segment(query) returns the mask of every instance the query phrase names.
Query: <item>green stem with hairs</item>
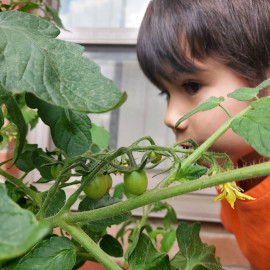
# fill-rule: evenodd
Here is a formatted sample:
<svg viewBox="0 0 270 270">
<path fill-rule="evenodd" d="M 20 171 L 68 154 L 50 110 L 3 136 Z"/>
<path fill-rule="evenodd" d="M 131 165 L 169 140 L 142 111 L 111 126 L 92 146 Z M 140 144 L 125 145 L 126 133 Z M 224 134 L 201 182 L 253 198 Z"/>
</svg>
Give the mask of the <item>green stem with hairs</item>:
<svg viewBox="0 0 270 270">
<path fill-rule="evenodd" d="M 59 225 L 60 220 L 64 219 L 65 223 L 73 224 L 79 222 L 88 222 L 103 219 L 129 211 L 145 205 L 179 195 L 202 189 L 233 181 L 246 179 L 270 174 L 270 162 L 266 162 L 264 163 L 258 164 L 225 172 L 208 177 L 195 180 L 175 186 L 151 190 L 137 197 L 102 208 L 88 211 L 73 213 L 68 213 L 66 212 L 47 219 L 54 227 Z"/>
<path fill-rule="evenodd" d="M 69 211 L 72 206 L 77 200 L 79 197 L 79 196 L 84 189 L 92 178 L 97 174 L 98 174 L 101 169 L 103 168 L 106 163 L 106 159 L 107 161 L 111 161 L 120 155 L 127 153 L 128 150 L 129 152 L 129 149 L 125 147 L 121 147 L 123 148 L 120 148 L 111 155 L 106 158 L 98 164 L 96 166 L 91 172 L 88 176 L 87 178 L 75 192 L 71 195 L 67 201 L 67 202 L 61 211 L 61 214 Z"/>
<path fill-rule="evenodd" d="M 64 222 L 61 222 L 60 226 L 68 233 L 82 246 L 99 262 L 105 266 L 107 270 L 122 270 L 114 261 L 110 259 L 110 258 L 86 233 L 77 225 L 70 225 Z"/>
<path fill-rule="evenodd" d="M 237 114 L 236 116 L 232 117 L 228 120 L 214 133 L 202 144 L 189 156 L 182 162 L 182 166 L 181 166 L 183 169 L 187 167 L 198 160 L 202 155 L 205 151 L 206 152 L 209 147 L 229 129 L 232 122 L 233 121 L 237 118 L 242 117 L 247 111 L 251 109 L 251 105 L 244 110 Z"/>
<path fill-rule="evenodd" d="M 5 171 L 0 168 L 0 175 L 4 176 L 8 181 L 14 184 L 18 187 L 28 196 L 33 200 L 36 205 L 40 207 L 42 202 L 41 199 L 41 198 L 38 193 L 26 186 L 22 181 L 22 180 L 15 177 Z"/>
</svg>

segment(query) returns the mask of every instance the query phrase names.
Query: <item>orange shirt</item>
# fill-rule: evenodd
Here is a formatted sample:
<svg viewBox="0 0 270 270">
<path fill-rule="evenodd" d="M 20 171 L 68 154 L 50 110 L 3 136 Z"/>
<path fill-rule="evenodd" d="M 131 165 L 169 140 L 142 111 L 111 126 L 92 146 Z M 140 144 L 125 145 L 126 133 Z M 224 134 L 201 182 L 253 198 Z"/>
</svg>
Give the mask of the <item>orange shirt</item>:
<svg viewBox="0 0 270 270">
<path fill-rule="evenodd" d="M 244 193 L 257 199 L 253 201 L 244 200 L 244 201 L 237 199 L 235 203 L 235 209 L 232 209 L 226 200 L 222 200 L 221 215 L 221 219 L 223 224 L 226 229 L 234 234 L 241 250 L 251 264 L 259 270 L 265 270 L 269 269 L 270 259 L 270 175 L 262 181 L 262 182 L 246 192 Z"/>
</svg>

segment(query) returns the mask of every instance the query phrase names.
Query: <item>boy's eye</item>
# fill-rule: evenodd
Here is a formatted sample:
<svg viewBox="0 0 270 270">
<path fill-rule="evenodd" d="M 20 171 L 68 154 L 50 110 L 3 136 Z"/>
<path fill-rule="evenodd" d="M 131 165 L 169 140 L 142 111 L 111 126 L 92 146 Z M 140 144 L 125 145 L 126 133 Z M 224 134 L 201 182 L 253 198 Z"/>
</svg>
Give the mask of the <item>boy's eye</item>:
<svg viewBox="0 0 270 270">
<path fill-rule="evenodd" d="M 166 90 L 162 90 L 159 94 L 159 96 L 165 96 L 167 101 L 169 100 L 170 96 L 169 92 Z"/>
<path fill-rule="evenodd" d="M 200 83 L 196 82 L 185 82 L 182 86 L 189 95 L 193 95 L 197 94 L 197 93 L 200 89 L 203 86 Z"/>
</svg>

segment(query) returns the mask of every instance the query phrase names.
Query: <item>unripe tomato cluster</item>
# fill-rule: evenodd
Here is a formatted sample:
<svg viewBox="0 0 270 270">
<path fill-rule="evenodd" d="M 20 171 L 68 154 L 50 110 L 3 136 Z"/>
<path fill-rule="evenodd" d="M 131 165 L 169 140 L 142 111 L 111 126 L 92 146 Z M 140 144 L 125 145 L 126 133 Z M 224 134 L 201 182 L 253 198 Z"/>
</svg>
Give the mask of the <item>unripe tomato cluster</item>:
<svg viewBox="0 0 270 270">
<path fill-rule="evenodd" d="M 129 173 L 125 173 L 124 176 L 124 182 L 126 190 L 131 193 L 135 195 L 140 195 L 145 192 L 146 189 L 148 184 L 148 181 L 146 173 L 142 170 L 136 170 Z"/>
<path fill-rule="evenodd" d="M 139 169 L 128 173 L 124 173 L 124 183 L 126 191 L 134 195 L 141 195 L 146 191 L 148 183 L 147 175 L 143 169 Z M 112 185 L 112 177 L 108 174 L 97 174 L 93 180 L 91 180 L 84 190 L 84 193 L 89 197 L 94 199 L 98 199 L 102 197 L 105 193 L 109 191 Z M 151 163 L 156 164 L 160 162 L 162 158 L 162 155 L 154 151 L 150 151 L 148 154 L 148 159 Z M 88 176 L 82 176 L 82 182 L 86 180 Z M 126 161 L 123 166 L 128 167 L 128 162 Z"/>
<path fill-rule="evenodd" d="M 57 164 L 55 164 L 51 166 L 51 174 L 54 179 L 57 179 L 61 172 L 63 168 L 63 164 L 59 163 Z M 63 183 L 69 180 L 70 178 L 71 171 L 69 171 L 66 176 L 64 176 L 61 180 Z"/>
<path fill-rule="evenodd" d="M 108 174 L 97 174 L 94 179 L 85 187 L 84 192 L 89 198 L 95 199 L 99 199 L 107 192 L 108 192 L 112 185 L 112 177 Z M 148 181 L 146 173 L 142 170 L 136 170 L 129 173 L 125 173 L 124 176 L 124 184 L 127 191 L 132 194 L 136 195 L 140 195 L 145 192 L 146 189 L 148 184 Z M 86 180 L 88 176 L 83 176 L 82 178 L 82 182 Z"/>
<path fill-rule="evenodd" d="M 112 179 L 110 175 L 109 174 L 103 175 L 105 174 L 97 174 L 94 179 L 88 184 L 84 190 L 84 193 L 90 198 L 94 199 L 98 199 L 100 198 L 111 188 L 112 184 Z M 83 176 L 82 178 L 82 182 L 86 180 L 87 176 Z"/>
</svg>

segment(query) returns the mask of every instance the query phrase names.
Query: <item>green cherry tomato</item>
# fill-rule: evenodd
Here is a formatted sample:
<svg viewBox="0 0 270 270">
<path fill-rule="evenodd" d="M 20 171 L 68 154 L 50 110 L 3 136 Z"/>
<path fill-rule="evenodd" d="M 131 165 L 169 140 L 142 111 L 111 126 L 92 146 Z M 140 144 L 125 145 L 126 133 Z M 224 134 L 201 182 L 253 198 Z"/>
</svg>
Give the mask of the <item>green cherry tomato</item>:
<svg viewBox="0 0 270 270">
<path fill-rule="evenodd" d="M 162 156 L 162 155 L 159 154 L 154 151 L 152 151 L 148 154 L 148 158 L 149 158 L 151 163 L 155 164 L 159 162 L 161 160 Z"/>
<path fill-rule="evenodd" d="M 109 191 L 112 186 L 112 178 L 109 174 L 105 174 L 105 176 L 107 183 L 107 191 Z"/>
<path fill-rule="evenodd" d="M 146 189 L 148 184 L 148 181 L 146 173 L 142 170 L 138 170 L 130 173 L 125 173 L 124 176 L 124 183 L 127 190 L 129 192 L 135 195 L 140 195 L 145 192 Z"/>
<path fill-rule="evenodd" d="M 107 189 L 107 181 L 104 174 L 98 174 L 86 187 L 84 190 L 84 193 L 90 198 L 94 199 L 98 199 L 100 198 L 106 193 Z M 85 179 L 82 179 L 82 183 L 84 180 Z M 88 176 L 83 176 L 86 177 Z"/>
<path fill-rule="evenodd" d="M 59 163 L 60 164 L 56 164 L 52 165 L 51 170 L 51 174 L 55 180 L 56 179 L 57 179 L 59 175 L 63 168 L 63 165 Z M 64 182 L 68 181 L 71 178 L 69 177 L 71 176 L 67 175 L 63 177 L 61 181 Z M 70 171 L 68 172 L 67 173 L 67 174 L 71 174 L 71 171 Z"/>
<path fill-rule="evenodd" d="M 57 180 L 57 178 L 59 175 L 63 167 L 63 165 L 61 164 L 55 164 L 51 166 L 51 174 L 55 180 L 56 178 Z"/>
</svg>

